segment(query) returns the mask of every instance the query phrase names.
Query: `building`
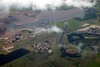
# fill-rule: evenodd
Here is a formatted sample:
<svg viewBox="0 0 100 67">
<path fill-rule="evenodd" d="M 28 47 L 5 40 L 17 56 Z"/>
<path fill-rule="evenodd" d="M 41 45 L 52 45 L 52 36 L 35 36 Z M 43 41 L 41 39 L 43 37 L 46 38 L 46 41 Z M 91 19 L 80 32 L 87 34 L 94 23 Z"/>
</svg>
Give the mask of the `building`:
<svg viewBox="0 0 100 67">
<path fill-rule="evenodd" d="M 89 26 L 78 30 L 77 29 L 77 33 L 88 33 L 95 34 L 93 33 L 97 34 L 100 34 L 100 26 L 92 25 Z"/>
<path fill-rule="evenodd" d="M 4 45 L 3 48 L 5 51 L 10 52 L 11 52 L 14 47 L 14 45 L 8 44 L 6 45 Z"/>
</svg>

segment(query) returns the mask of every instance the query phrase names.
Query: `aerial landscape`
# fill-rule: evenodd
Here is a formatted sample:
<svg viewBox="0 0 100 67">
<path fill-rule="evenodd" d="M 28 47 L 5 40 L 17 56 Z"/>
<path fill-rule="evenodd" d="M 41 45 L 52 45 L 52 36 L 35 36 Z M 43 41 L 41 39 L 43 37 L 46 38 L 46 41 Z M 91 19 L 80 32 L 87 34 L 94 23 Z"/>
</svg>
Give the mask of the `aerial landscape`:
<svg viewBox="0 0 100 67">
<path fill-rule="evenodd" d="M 44 1 L 38 0 L 0 0 L 0 67 L 100 67 L 100 0 L 42 0 Z"/>
</svg>

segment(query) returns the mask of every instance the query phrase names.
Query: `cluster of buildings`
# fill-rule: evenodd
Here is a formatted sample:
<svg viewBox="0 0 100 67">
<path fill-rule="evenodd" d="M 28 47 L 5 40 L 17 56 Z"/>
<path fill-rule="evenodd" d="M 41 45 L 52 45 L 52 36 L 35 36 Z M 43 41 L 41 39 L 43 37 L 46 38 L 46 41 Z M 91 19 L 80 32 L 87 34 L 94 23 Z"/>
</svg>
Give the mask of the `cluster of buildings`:
<svg viewBox="0 0 100 67">
<path fill-rule="evenodd" d="M 11 43 L 18 41 L 24 40 L 35 37 L 35 36 L 31 31 L 27 30 L 25 30 L 21 31 L 21 32 L 16 34 L 13 36 L 9 38 L 6 38 L 7 41 Z"/>
<path fill-rule="evenodd" d="M 34 10 L 34 12 L 31 10 L 15 10 L 10 13 L 11 16 L 20 15 L 24 15 L 30 17 L 37 18 L 37 16 L 39 13 L 40 12 L 35 12 Z"/>
<path fill-rule="evenodd" d="M 43 53 L 47 52 L 48 53 L 52 53 L 52 44 L 48 41 L 44 41 L 44 42 L 32 45 L 32 46 L 27 47 L 27 49 L 31 50 L 31 51 Z"/>
<path fill-rule="evenodd" d="M 83 33 L 81 34 L 85 33 L 96 34 L 100 34 L 100 26 L 92 25 L 89 26 L 78 30 L 77 29 L 77 33 Z"/>
<path fill-rule="evenodd" d="M 31 31 L 27 30 L 22 30 L 22 31 L 18 33 L 11 37 L 8 37 L 0 38 L 0 40 L 4 40 L 4 43 L 2 44 L 1 45 L 2 50 L 8 52 L 12 52 L 15 47 L 13 44 L 13 42 L 16 42 L 24 40 L 35 37 L 35 36 Z"/>
</svg>

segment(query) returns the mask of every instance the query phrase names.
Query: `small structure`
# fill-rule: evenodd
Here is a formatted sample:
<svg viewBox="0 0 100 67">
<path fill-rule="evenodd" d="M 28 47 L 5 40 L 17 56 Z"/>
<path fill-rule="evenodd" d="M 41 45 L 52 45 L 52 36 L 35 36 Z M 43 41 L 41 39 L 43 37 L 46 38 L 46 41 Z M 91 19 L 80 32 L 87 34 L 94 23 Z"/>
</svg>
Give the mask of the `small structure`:
<svg viewBox="0 0 100 67">
<path fill-rule="evenodd" d="M 87 23 L 86 23 L 81 26 L 84 27 L 91 25 Z"/>
<path fill-rule="evenodd" d="M 77 49 L 73 49 L 69 48 L 68 50 L 67 48 L 65 52 L 73 55 L 79 53 L 79 50 Z"/>
<path fill-rule="evenodd" d="M 14 47 L 14 45 L 8 44 L 6 45 L 4 45 L 3 48 L 5 51 L 10 52 L 11 52 Z"/>
</svg>

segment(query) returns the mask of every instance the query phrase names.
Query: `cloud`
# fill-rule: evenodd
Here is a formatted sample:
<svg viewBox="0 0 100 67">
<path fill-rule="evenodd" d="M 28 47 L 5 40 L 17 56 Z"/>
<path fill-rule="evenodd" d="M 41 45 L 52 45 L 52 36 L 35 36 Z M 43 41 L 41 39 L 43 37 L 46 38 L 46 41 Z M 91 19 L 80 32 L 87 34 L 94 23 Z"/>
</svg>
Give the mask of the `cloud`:
<svg viewBox="0 0 100 67">
<path fill-rule="evenodd" d="M 66 0 L 65 4 L 70 7 L 71 6 L 80 8 L 85 7 L 92 7 L 96 4 L 96 0 Z M 92 1 L 93 1 L 93 2 L 92 3 Z"/>
<path fill-rule="evenodd" d="M 47 10 L 48 7 L 55 10 L 57 6 L 58 7 L 59 7 L 63 5 L 64 4 L 68 6 L 69 7 L 75 7 L 79 8 L 88 7 L 92 7 L 96 4 L 96 0 L 92 0 L 94 1 L 92 2 L 89 0 L 0 0 L 0 11 L 3 12 L 9 12 L 9 9 L 13 8 L 20 9 L 24 8 L 28 8 L 32 7 L 33 10 L 39 9 L 42 10 Z"/>
<path fill-rule="evenodd" d="M 50 26 L 52 27 L 45 28 L 41 27 L 43 28 L 35 28 L 34 34 L 38 34 L 51 33 L 56 32 L 57 33 L 61 33 L 62 31 L 63 30 L 56 26 Z"/>
</svg>

